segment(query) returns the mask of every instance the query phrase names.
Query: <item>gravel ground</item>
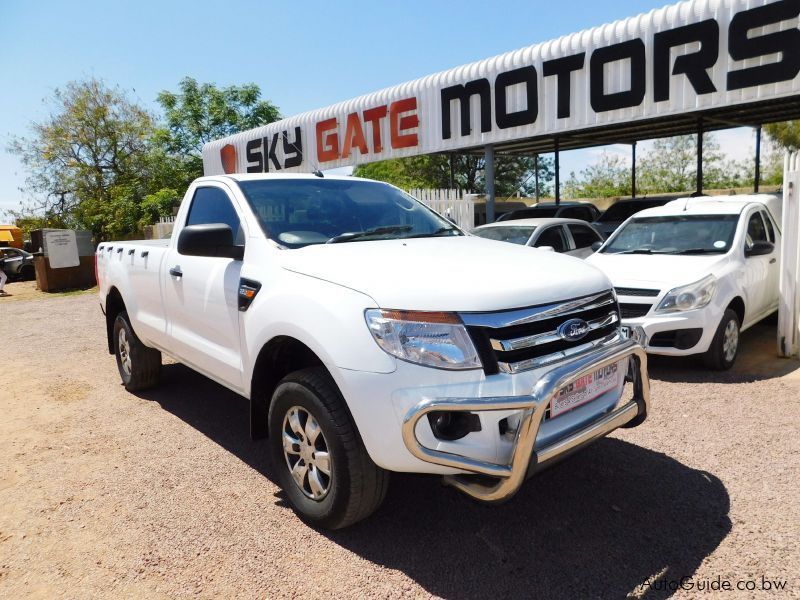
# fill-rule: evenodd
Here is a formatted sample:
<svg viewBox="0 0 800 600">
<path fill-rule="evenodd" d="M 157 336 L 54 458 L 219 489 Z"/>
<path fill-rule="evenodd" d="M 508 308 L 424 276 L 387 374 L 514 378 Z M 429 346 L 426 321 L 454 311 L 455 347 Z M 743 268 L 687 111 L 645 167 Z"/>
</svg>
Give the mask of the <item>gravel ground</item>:
<svg viewBox="0 0 800 600">
<path fill-rule="evenodd" d="M 761 578 L 789 580 L 784 591 L 732 591 L 720 597 L 800 597 L 800 507 L 797 484 L 800 474 L 800 362 L 771 359 L 775 326 L 760 326 L 743 337 L 748 353 L 733 372 L 721 375 L 705 372 L 690 361 L 652 361 L 653 416 L 641 428 L 620 431 L 530 481 L 512 501 L 498 508 L 478 505 L 427 476 L 394 475 L 385 504 L 370 520 L 333 534 L 312 529 L 296 519 L 276 484 L 264 442 L 249 441 L 246 401 L 178 364 L 166 364 L 160 388 L 134 396 L 121 387 L 113 358 L 106 353 L 102 318 L 94 295 L 0 303 L 0 597 L 228 597 L 409 597 L 484 598 L 488 596 L 552 598 L 625 597 L 711 597 L 695 588 L 674 592 L 668 583 L 690 575 L 694 585 L 764 586 Z"/>
</svg>

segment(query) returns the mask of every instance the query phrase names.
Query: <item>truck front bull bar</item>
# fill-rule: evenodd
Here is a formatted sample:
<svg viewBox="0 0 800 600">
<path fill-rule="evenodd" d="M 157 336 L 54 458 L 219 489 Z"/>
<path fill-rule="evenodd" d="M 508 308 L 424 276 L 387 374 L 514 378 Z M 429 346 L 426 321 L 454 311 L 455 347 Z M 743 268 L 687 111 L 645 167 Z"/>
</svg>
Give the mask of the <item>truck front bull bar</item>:
<svg viewBox="0 0 800 600">
<path fill-rule="evenodd" d="M 535 385 L 531 395 L 476 398 L 436 398 L 424 400 L 410 410 L 404 419 L 402 433 L 405 445 L 414 456 L 426 462 L 466 471 L 471 475 L 445 475 L 446 483 L 483 502 L 496 503 L 509 499 L 516 493 L 526 478 L 550 463 L 566 455 L 622 426 L 634 427 L 645 419 L 650 407 L 649 386 L 646 352 L 634 339 L 626 339 L 558 365 L 542 377 Z M 541 449 L 534 450 L 537 435 L 547 407 L 554 394 L 572 381 L 629 357 L 629 375 L 633 385 L 633 396 L 631 400 L 583 428 Z M 414 433 L 417 423 L 431 411 L 464 411 L 473 412 L 518 410 L 523 412 L 515 433 L 510 463 L 498 464 L 429 448 L 421 444 Z M 473 477 L 479 475 L 495 478 L 496 482 L 485 483 L 486 477 Z"/>
</svg>

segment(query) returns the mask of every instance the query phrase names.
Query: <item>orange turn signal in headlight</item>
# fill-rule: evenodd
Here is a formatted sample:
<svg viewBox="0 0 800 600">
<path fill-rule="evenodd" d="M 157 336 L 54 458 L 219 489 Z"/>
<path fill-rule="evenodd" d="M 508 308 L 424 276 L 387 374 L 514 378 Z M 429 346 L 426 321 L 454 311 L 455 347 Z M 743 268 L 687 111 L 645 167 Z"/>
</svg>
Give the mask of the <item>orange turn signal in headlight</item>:
<svg viewBox="0 0 800 600">
<path fill-rule="evenodd" d="M 455 313 L 445 312 L 419 311 L 391 310 L 381 310 L 382 316 L 388 319 L 403 321 L 409 321 L 433 323 L 448 324 L 462 324 L 461 320 Z"/>
</svg>

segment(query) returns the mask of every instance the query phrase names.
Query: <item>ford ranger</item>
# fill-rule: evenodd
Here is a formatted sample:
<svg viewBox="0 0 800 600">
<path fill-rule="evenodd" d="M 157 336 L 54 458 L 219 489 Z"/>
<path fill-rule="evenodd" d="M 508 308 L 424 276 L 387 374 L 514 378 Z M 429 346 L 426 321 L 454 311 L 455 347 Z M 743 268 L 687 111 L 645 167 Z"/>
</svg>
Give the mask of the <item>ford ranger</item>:
<svg viewBox="0 0 800 600">
<path fill-rule="evenodd" d="M 606 275 L 579 260 L 469 236 L 401 190 L 383 183 L 349 177 L 238 175 L 203 177 L 191 184 L 178 212 L 171 240 L 101 243 L 97 250 L 97 271 L 110 353 L 115 355 L 122 382 L 129 391 L 157 385 L 162 352 L 250 400 L 251 436 L 268 438 L 277 477 L 294 509 L 307 521 L 326 528 L 345 527 L 373 513 L 385 496 L 390 471 L 439 474 L 452 486 L 481 501 L 498 502 L 511 497 L 529 475 L 621 426 L 635 426 L 645 420 L 650 402 L 646 355 L 636 337 L 621 336 L 617 299 Z"/>
</svg>

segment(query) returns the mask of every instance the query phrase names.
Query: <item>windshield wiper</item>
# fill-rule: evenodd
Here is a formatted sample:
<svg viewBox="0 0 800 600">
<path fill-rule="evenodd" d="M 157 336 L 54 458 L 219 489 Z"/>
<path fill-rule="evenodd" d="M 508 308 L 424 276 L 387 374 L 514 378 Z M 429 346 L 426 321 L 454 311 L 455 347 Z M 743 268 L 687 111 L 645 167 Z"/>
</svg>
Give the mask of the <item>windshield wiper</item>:
<svg viewBox="0 0 800 600">
<path fill-rule="evenodd" d="M 390 226 L 381 226 L 359 232 L 349 232 L 338 235 L 331 238 L 326 242 L 327 244 L 347 242 L 350 241 L 373 235 L 380 235 L 406 232 L 412 229 L 412 225 L 392 225 Z"/>
<path fill-rule="evenodd" d="M 437 237 L 443 234 L 449 232 L 456 232 L 461 235 L 459 230 L 455 227 L 449 226 L 444 226 L 430 233 L 417 234 L 403 237 L 406 239 L 414 238 Z"/>
<path fill-rule="evenodd" d="M 708 248 L 692 248 L 678 251 L 670 252 L 670 254 L 682 255 L 685 254 L 694 254 L 717 253 L 723 253 L 727 250 L 722 249 Z"/>
<path fill-rule="evenodd" d="M 606 252 L 609 254 L 664 254 L 664 252 L 654 251 L 648 248 L 640 248 L 636 249 L 632 249 L 616 252 Z"/>
</svg>

